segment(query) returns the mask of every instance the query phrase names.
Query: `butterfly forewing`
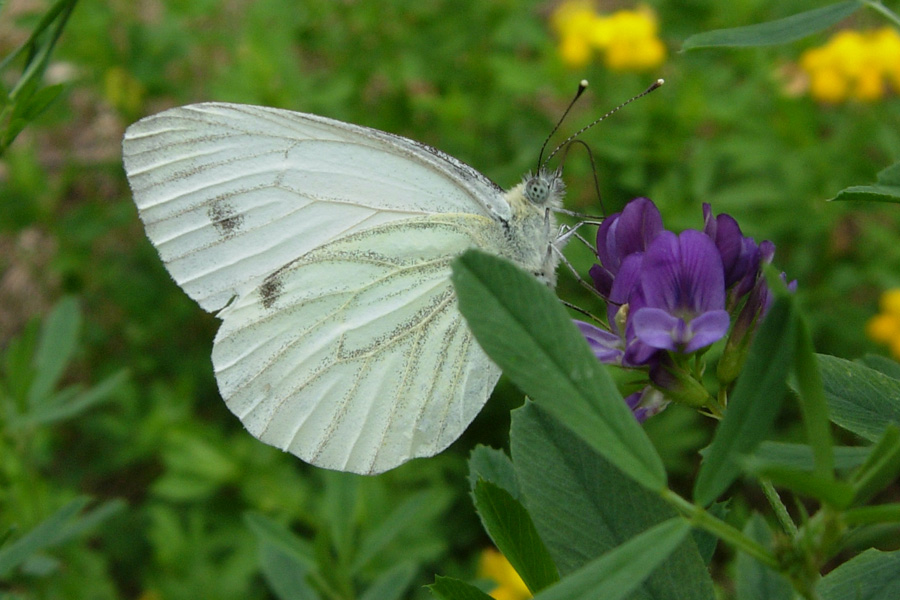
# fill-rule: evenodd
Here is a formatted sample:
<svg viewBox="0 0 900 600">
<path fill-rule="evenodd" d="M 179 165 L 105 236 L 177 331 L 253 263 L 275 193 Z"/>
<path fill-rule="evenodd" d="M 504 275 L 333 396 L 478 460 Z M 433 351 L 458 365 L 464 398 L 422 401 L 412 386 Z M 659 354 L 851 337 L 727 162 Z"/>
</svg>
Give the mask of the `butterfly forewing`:
<svg viewBox="0 0 900 600">
<path fill-rule="evenodd" d="M 341 236 L 384 223 L 426 214 L 461 213 L 507 218 L 510 212 L 499 188 L 471 168 L 431 148 L 397 136 L 320 117 L 276 109 L 232 104 L 208 103 L 172 109 L 137 122 L 127 130 L 123 146 L 125 167 L 147 232 L 177 283 L 208 312 L 223 308 L 234 296 L 241 296 L 256 288 L 264 277 L 315 248 Z"/>
</svg>

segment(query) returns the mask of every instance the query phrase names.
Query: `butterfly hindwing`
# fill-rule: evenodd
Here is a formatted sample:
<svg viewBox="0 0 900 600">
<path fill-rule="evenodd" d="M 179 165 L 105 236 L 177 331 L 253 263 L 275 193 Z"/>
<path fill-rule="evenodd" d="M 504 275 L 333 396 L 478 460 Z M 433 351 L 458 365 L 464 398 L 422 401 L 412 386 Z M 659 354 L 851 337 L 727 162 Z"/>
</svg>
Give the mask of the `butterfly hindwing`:
<svg viewBox="0 0 900 600">
<path fill-rule="evenodd" d="M 455 440 L 484 405 L 500 373 L 480 349 L 459 313 L 449 276 L 451 259 L 467 248 L 482 243 L 496 231 L 491 221 L 483 217 L 454 215 L 419 218 L 388 224 L 342 238 L 313 251 L 269 277 L 257 290 L 221 312 L 224 322 L 214 345 L 213 361 L 222 395 L 229 407 L 255 436 L 319 466 L 361 473 L 379 473 L 417 456 L 434 455 Z"/>
</svg>

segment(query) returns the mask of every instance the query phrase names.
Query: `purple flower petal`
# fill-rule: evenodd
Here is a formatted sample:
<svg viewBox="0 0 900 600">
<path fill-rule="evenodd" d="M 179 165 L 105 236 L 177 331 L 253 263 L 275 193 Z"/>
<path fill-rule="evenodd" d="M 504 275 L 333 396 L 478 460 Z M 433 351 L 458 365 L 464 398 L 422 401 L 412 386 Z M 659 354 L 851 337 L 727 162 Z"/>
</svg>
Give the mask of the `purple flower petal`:
<svg viewBox="0 0 900 600">
<path fill-rule="evenodd" d="M 594 282 L 594 286 L 598 291 L 602 297 L 607 298 L 609 294 L 614 281 L 614 275 L 608 270 L 599 264 L 595 264 L 589 269 L 589 274 Z"/>
<path fill-rule="evenodd" d="M 638 391 L 629 395 L 624 398 L 625 402 L 629 409 L 634 410 L 638 405 L 642 397 L 643 391 Z"/>
<path fill-rule="evenodd" d="M 600 264 L 591 269 L 591 275 L 598 290 L 604 297 L 608 297 L 614 280 L 617 276 L 624 260 L 631 254 L 644 251 L 656 236 L 663 231 L 661 214 L 652 201 L 646 198 L 638 198 L 631 201 L 622 212 L 611 215 L 604 220 L 597 232 L 597 254 Z"/>
<path fill-rule="evenodd" d="M 688 324 L 684 352 L 690 353 L 712 344 L 722 338 L 727 334 L 730 324 L 730 318 L 728 312 L 724 310 L 713 310 L 705 313 L 694 319 Z"/>
<path fill-rule="evenodd" d="M 621 364 L 624 353 L 624 342 L 619 336 L 588 323 L 581 321 L 575 320 L 573 321 L 587 341 L 592 351 L 600 362 L 607 364 Z"/>
<path fill-rule="evenodd" d="M 646 307 L 637 311 L 632 315 L 631 319 L 636 337 L 646 344 L 654 348 L 666 350 L 676 350 L 677 344 L 681 342 L 684 336 L 685 324 L 683 320 L 671 315 L 663 309 Z"/>
<path fill-rule="evenodd" d="M 707 236 L 697 230 L 686 230 L 678 236 L 670 232 L 663 232 L 651 245 L 645 255 L 641 280 L 645 300 L 648 306 L 666 309 L 671 313 L 690 312 L 692 317 L 708 310 L 724 309 L 724 277 L 721 260 L 715 246 Z"/>
<path fill-rule="evenodd" d="M 607 318 L 612 330 L 620 333 L 616 321 L 617 312 L 624 304 L 629 304 L 631 309 L 636 308 L 630 304 L 634 301 L 635 293 L 639 288 L 643 259 L 643 253 L 633 253 L 625 258 L 609 292 L 607 306 Z"/>
<path fill-rule="evenodd" d="M 720 256 L 715 245 L 707 235 L 695 230 L 687 230 L 678 236 L 665 230 L 653 241 L 643 257 L 640 284 L 644 306 L 632 309 L 630 321 L 635 336 L 643 343 L 656 349 L 692 352 L 712 343 L 727 334 L 729 318 L 724 309 L 725 303 L 724 275 Z"/>
<path fill-rule="evenodd" d="M 662 411 L 669 403 L 669 402 L 662 393 L 650 386 L 648 386 L 637 392 L 631 394 L 625 398 L 625 402 L 632 411 L 637 421 L 642 422 L 648 418 Z"/>
<path fill-rule="evenodd" d="M 632 333 L 627 337 L 628 341 L 622 361 L 622 366 L 629 367 L 637 367 L 652 366 L 657 360 L 662 351 L 643 342 Z"/>
<path fill-rule="evenodd" d="M 621 214 L 615 232 L 615 245 L 619 254 L 620 260 L 631 253 L 644 251 L 649 245 L 663 230 L 662 216 L 658 209 L 652 201 L 646 198 L 636 198 L 627 204 Z"/>
<path fill-rule="evenodd" d="M 723 214 L 713 217 L 710 205 L 705 203 L 703 207 L 704 223 L 704 233 L 713 240 L 721 256 L 724 272 L 726 289 L 738 282 L 742 282 L 732 294 L 735 298 L 739 298 L 748 292 L 754 283 L 759 261 L 759 250 L 755 242 L 752 238 L 744 236 L 736 220 L 729 215 Z"/>
</svg>

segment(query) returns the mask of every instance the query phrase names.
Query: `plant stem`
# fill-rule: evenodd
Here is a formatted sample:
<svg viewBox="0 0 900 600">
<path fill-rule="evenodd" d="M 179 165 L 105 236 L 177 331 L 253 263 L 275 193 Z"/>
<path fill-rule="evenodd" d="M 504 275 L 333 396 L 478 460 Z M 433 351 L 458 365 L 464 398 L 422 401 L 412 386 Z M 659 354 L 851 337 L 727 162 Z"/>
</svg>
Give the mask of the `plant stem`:
<svg viewBox="0 0 900 600">
<path fill-rule="evenodd" d="M 760 482 L 763 492 L 773 509 L 783 529 L 793 538 L 798 534 L 798 528 L 791 518 L 779 495 L 770 481 L 763 478 Z"/>
<path fill-rule="evenodd" d="M 721 539 L 728 542 L 736 548 L 755 558 L 763 564 L 777 570 L 780 568 L 775 556 L 764 547 L 741 532 L 723 521 L 711 515 L 702 508 L 686 500 L 671 490 L 667 489 L 662 492 L 662 497 L 688 518 L 693 525 L 714 534 Z"/>
</svg>

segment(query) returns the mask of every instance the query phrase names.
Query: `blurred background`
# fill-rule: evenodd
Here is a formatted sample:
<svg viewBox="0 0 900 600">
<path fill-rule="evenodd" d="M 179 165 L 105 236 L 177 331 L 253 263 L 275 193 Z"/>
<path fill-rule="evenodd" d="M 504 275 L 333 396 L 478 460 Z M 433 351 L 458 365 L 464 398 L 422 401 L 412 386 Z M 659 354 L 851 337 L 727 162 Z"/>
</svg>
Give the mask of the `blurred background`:
<svg viewBox="0 0 900 600">
<path fill-rule="evenodd" d="M 893 206 L 826 202 L 847 186 L 873 183 L 877 172 L 900 158 L 900 78 L 897 34 L 874 12 L 860 11 L 837 28 L 792 44 L 767 48 L 678 51 L 689 35 L 783 17 L 821 5 L 803 0 L 560 3 L 519 0 L 439 0 L 411 3 L 400 0 L 82 0 L 73 11 L 45 72 L 47 84 L 63 84 L 61 96 L 22 131 L 0 160 L 0 541 L 32 530 L 84 495 L 93 500 L 13 570 L 0 562 L 0 591 L 24 598 L 424 598 L 435 573 L 473 579 L 489 543 L 468 500 L 465 459 L 475 444 L 506 445 L 510 411 L 523 396 L 503 380 L 477 421 L 449 451 L 371 479 L 320 471 L 251 438 L 218 397 L 209 356 L 217 325 L 172 282 L 143 232 L 122 169 L 119 143 L 128 123 L 171 106 L 210 100 L 251 103 L 315 113 L 400 134 L 439 147 L 508 188 L 535 166 L 541 145 L 584 77 L 591 85 L 553 139 L 558 142 L 663 76 L 667 84 L 582 135 L 595 160 L 603 206 L 597 200 L 589 155 L 576 146 L 566 160 L 567 208 L 593 214 L 615 212 L 636 195 L 655 200 L 669 229 L 702 228 L 702 202 L 736 217 L 746 235 L 776 243 L 775 264 L 799 282 L 799 297 L 820 352 L 850 358 L 882 350 L 866 338 L 865 328 L 884 290 L 900 285 L 898 210 Z M 676 481 L 689 481 L 712 424 L 676 406 L 646 424 Z M 10 0 L 0 4 L 0 58 L 24 42 L 53 2 Z M 596 312 L 595 302 L 563 271 L 558 295 Z M 283 561 L 285 556 L 303 557 L 311 579 L 290 589 Z M 591 251 L 574 243 L 567 255 L 586 277 Z M 7 65 L 0 82 L 9 89 L 21 74 L 21 61 Z M 789 414 L 780 431 L 786 439 L 796 434 Z"/>
</svg>

